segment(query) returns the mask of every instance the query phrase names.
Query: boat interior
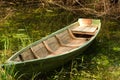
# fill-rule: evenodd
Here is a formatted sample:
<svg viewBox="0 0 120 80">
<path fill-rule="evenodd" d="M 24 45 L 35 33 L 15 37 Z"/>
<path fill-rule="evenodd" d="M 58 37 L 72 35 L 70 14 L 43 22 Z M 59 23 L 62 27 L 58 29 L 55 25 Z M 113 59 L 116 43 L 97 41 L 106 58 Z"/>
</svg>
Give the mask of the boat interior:
<svg viewBox="0 0 120 80">
<path fill-rule="evenodd" d="M 72 28 L 68 28 L 60 33 L 56 34 L 53 36 L 43 41 L 38 43 L 39 44 L 34 45 L 31 47 L 27 49 L 26 49 L 17 56 L 15 56 L 17 57 L 11 60 L 14 61 L 19 62 L 23 61 L 30 60 L 34 59 L 45 58 L 61 54 L 65 54 L 67 52 L 71 50 L 79 47 L 91 39 L 95 34 L 98 28 L 96 26 L 90 27 L 86 26 L 88 27 L 83 27 L 81 28 L 77 26 L 77 27 Z"/>
</svg>

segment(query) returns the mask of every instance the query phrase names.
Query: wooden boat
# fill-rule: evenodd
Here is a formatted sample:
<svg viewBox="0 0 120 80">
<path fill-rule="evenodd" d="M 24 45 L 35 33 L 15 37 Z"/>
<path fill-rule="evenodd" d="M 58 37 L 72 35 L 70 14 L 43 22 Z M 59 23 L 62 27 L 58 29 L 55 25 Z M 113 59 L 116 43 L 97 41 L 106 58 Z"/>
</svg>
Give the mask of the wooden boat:
<svg viewBox="0 0 120 80">
<path fill-rule="evenodd" d="M 22 75 L 22 76 L 26 77 L 30 75 L 37 74 L 42 72 L 46 72 L 54 69 L 59 66 L 64 64 L 80 54 L 81 53 L 88 47 L 95 38 L 97 35 L 99 33 L 101 24 L 99 19 L 83 19 L 81 18 L 76 22 L 55 32 L 42 39 L 35 42 L 29 45 L 25 48 L 19 51 L 9 58 L 7 62 L 3 66 L 9 74 L 13 74 L 17 76 L 18 77 Z"/>
</svg>

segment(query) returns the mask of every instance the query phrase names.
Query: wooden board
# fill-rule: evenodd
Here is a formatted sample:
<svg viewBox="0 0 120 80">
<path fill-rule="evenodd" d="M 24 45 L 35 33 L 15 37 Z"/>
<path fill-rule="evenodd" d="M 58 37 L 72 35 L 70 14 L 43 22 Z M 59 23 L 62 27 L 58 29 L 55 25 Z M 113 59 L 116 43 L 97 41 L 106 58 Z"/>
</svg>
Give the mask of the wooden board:
<svg viewBox="0 0 120 80">
<path fill-rule="evenodd" d="M 77 32 L 85 32 L 92 33 L 96 31 L 97 27 L 98 26 L 81 26 L 77 27 L 71 30 L 74 32 L 74 31 Z"/>
</svg>

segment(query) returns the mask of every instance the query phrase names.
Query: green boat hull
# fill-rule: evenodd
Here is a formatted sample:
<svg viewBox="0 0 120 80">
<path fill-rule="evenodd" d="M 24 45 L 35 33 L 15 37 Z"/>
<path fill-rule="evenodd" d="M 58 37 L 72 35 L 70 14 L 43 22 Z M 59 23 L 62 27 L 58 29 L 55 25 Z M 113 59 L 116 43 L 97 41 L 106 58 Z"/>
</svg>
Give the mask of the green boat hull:
<svg viewBox="0 0 120 80">
<path fill-rule="evenodd" d="M 35 59 L 21 62 L 13 62 L 8 60 L 8 62 L 2 66 L 7 72 L 16 78 L 30 78 L 35 75 L 40 75 L 38 74 L 44 73 L 50 71 L 52 71 L 58 67 L 66 63 L 74 58 L 78 56 L 85 51 L 86 48 L 89 47 L 92 42 L 96 37 L 98 34 L 99 33 L 101 24 L 100 25 L 100 20 L 96 20 L 95 22 L 94 20 L 95 24 L 99 24 L 98 26 L 98 30 L 94 36 L 87 42 L 83 45 L 79 47 L 69 51 L 69 52 L 62 54 L 51 57 L 43 58 L 39 59 Z M 40 42 L 52 36 L 57 33 L 59 33 L 63 30 L 65 30 L 65 29 L 70 27 L 76 24 L 76 22 L 72 24 L 58 31 L 57 31 L 41 40 L 38 41 L 32 44 L 25 48 L 28 48 L 39 42 Z M 12 56 L 12 58 L 18 54 L 22 51 L 24 51 L 24 49 L 23 49 L 17 53 L 16 54 Z"/>
<path fill-rule="evenodd" d="M 35 60 L 28 62 L 26 62 L 18 64 L 11 63 L 9 64 L 5 64 L 4 66 L 7 72 L 13 76 L 15 76 L 17 78 L 21 76 L 21 78 L 31 78 L 28 76 L 38 75 L 42 73 L 47 73 L 45 72 L 51 71 L 55 69 L 60 66 L 61 66 L 74 58 L 80 55 L 90 44 L 86 46 L 73 52 L 70 52 L 70 53 L 63 56 L 64 55 L 53 57 L 55 58 L 51 58 L 39 60 Z"/>
</svg>

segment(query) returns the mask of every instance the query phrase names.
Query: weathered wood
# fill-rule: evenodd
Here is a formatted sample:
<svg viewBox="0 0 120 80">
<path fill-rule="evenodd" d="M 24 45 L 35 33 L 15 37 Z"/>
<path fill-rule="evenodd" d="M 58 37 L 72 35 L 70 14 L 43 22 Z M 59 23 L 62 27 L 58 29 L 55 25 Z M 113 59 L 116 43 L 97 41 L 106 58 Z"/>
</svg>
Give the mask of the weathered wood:
<svg viewBox="0 0 120 80">
<path fill-rule="evenodd" d="M 73 31 L 74 34 L 78 34 L 89 35 L 94 35 L 94 33 L 89 32 L 85 32 Z"/>
<path fill-rule="evenodd" d="M 79 45 L 74 45 L 64 44 L 57 35 L 55 36 L 61 45 L 62 46 L 75 48 L 75 47 L 79 47 Z"/>
<path fill-rule="evenodd" d="M 24 61 L 24 60 L 21 54 L 19 55 L 18 55 L 20 60 L 23 61 Z"/>
<path fill-rule="evenodd" d="M 39 56 L 35 54 L 32 48 L 29 49 L 31 50 L 34 57 L 36 59 L 41 58 Z"/>
<path fill-rule="evenodd" d="M 71 30 L 73 31 L 84 32 L 88 33 L 86 32 L 90 33 L 94 33 L 96 31 L 97 27 L 98 26 L 80 26 L 74 29 Z"/>
<path fill-rule="evenodd" d="M 46 72 L 54 69 L 64 64 L 77 56 L 85 50 L 91 43 L 95 38 L 99 32 L 100 30 L 100 20 L 94 20 L 94 18 L 92 24 L 99 25 L 96 27 L 98 27 L 96 31 L 94 31 L 94 35 L 92 36 L 87 37 L 83 36 L 84 37 L 80 36 L 82 34 L 78 34 L 78 36 L 74 36 L 74 33 L 70 30 L 76 27 L 74 26 L 78 27 L 78 22 L 76 22 L 66 27 L 51 34 L 42 39 L 35 42 L 23 49 L 14 54 L 12 57 L 10 57 L 6 63 L 6 64 L 2 65 L 9 69 L 4 69 L 9 71 L 7 72 L 10 73 L 10 71 L 8 70 L 12 69 L 14 75 L 15 74 L 17 73 L 16 77 L 18 77 L 24 74 L 22 77 L 31 76 L 34 74 L 37 74 Z M 14 65 L 14 70 L 13 68 Z M 30 79 L 25 79 L 28 80 Z M 72 37 L 73 36 L 75 37 Z"/>
<path fill-rule="evenodd" d="M 54 51 L 50 49 L 50 48 L 46 43 L 44 40 L 43 43 L 48 51 L 51 53 L 54 53 Z"/>
</svg>

